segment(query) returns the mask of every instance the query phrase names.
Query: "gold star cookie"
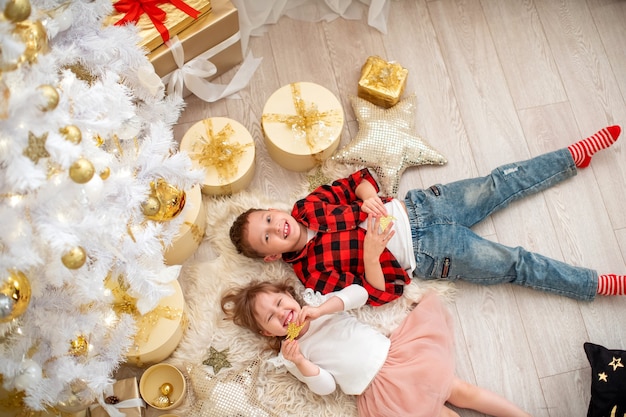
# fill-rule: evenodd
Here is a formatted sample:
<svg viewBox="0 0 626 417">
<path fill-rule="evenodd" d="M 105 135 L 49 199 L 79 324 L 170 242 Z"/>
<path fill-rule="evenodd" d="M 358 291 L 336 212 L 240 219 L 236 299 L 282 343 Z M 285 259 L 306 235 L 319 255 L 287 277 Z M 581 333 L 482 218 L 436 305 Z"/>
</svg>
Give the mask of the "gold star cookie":
<svg viewBox="0 0 626 417">
<path fill-rule="evenodd" d="M 396 219 L 394 216 L 389 215 L 381 217 L 379 221 L 380 229 L 384 231 L 390 223 Z"/>
<path fill-rule="evenodd" d="M 290 322 L 288 325 L 287 330 L 287 339 L 289 340 L 293 340 L 298 337 L 299 334 L 305 325 L 305 322 L 300 325 L 299 325 L 294 322 Z"/>
</svg>

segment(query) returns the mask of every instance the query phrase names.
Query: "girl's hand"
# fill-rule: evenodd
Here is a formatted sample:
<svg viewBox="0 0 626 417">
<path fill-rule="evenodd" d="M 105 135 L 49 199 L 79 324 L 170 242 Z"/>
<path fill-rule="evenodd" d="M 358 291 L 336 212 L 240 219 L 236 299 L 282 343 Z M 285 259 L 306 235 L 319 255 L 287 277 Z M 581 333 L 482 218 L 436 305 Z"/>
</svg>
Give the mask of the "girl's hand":
<svg viewBox="0 0 626 417">
<path fill-rule="evenodd" d="M 305 305 L 301 309 L 296 320 L 297 324 L 301 324 L 308 320 L 313 320 L 318 318 L 323 315 L 319 308 L 314 306 Z"/>
<path fill-rule="evenodd" d="M 281 352 L 284 358 L 292 362 L 297 365 L 306 359 L 304 357 L 301 353 L 298 342 L 297 340 L 290 340 L 286 339 L 282 341 L 281 348 Z"/>
<path fill-rule="evenodd" d="M 373 215 L 378 217 L 387 215 L 387 211 L 381 199 L 378 195 L 364 199 L 361 208 L 361 210 L 369 215 Z"/>
</svg>

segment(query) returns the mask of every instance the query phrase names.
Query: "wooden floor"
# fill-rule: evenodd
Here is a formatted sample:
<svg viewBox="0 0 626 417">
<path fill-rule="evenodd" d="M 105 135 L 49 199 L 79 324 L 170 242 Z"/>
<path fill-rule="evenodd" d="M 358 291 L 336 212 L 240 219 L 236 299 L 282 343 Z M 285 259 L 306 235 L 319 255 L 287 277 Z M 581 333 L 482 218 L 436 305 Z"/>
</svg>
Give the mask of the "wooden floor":
<svg viewBox="0 0 626 417">
<path fill-rule="evenodd" d="M 488 173 L 493 167 L 560 148 L 609 124 L 626 125 L 626 0 L 438 0 L 393 0 L 386 35 L 361 22 L 338 19 L 329 23 L 306 23 L 283 18 L 262 37 L 250 38 L 250 51 L 263 60 L 249 86 L 241 94 L 243 100 L 225 100 L 209 105 L 192 96 L 174 132 L 178 140 L 193 123 L 206 117 L 225 116 L 241 122 L 255 136 L 257 155 L 255 178 L 250 186 L 274 196 L 283 196 L 307 175 L 284 170 L 267 157 L 260 128 L 263 105 L 273 91 L 287 83 L 299 81 L 317 82 L 334 92 L 343 104 L 347 119 L 341 144 L 346 145 L 359 129 L 348 96 L 356 94 L 360 68 L 370 54 L 397 61 L 410 71 L 405 93 L 417 94 L 417 131 L 449 159 L 446 166 L 411 168 L 405 172 L 400 185 L 400 196 L 407 190 Z M 456 321 L 458 376 L 500 393 L 538 417 L 586 417 L 592 376 L 582 345 L 587 340 L 611 348 L 626 348 L 626 297 L 600 298 L 593 302 L 581 302 L 508 285 L 489 287 L 459 284 L 453 311 Z M 609 150 L 596 155 L 590 167 L 571 180 L 498 213 L 476 228 L 481 235 L 508 245 L 520 246 L 567 262 L 607 272 L 626 273 L 626 196 L 626 137 Z M 232 70 L 220 78 L 223 83 L 231 79 Z M 461 416 L 479 416 L 463 410 Z"/>
</svg>

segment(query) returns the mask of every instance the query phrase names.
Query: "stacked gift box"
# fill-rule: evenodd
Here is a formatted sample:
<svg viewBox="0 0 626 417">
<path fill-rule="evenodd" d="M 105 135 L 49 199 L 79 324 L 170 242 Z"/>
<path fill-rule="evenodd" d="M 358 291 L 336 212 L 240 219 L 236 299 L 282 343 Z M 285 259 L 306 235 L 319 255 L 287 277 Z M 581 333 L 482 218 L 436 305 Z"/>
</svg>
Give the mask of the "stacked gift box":
<svg viewBox="0 0 626 417">
<path fill-rule="evenodd" d="M 164 2 L 155 6 L 143 6 L 139 0 L 119 0 L 113 2 L 116 12 L 106 20 L 104 24 L 137 24 L 141 38 L 140 45 L 148 51 L 147 55 L 157 74 L 166 80 L 169 75 L 179 68 L 170 48 L 172 42 L 179 43 L 183 50 L 184 64 L 196 59 L 208 60 L 216 67 L 216 71 L 205 79 L 210 80 L 222 74 L 242 62 L 243 58 L 239 29 L 238 11 L 229 0 L 192 0 Z M 191 93 L 185 89 L 185 96 Z M 163 21 L 158 20 L 164 17 Z"/>
</svg>

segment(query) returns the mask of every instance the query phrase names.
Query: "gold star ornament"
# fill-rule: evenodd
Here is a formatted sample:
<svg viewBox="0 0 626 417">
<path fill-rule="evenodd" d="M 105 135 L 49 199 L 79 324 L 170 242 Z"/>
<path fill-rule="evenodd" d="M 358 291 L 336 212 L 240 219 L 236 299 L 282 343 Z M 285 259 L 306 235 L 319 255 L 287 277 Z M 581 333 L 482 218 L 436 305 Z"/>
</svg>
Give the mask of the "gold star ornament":
<svg viewBox="0 0 626 417">
<path fill-rule="evenodd" d="M 29 131 L 28 146 L 23 150 L 23 155 L 27 157 L 33 161 L 33 163 L 38 164 L 39 159 L 49 157 L 50 155 L 46 149 L 45 144 L 48 136 L 48 132 L 46 132 L 40 136 L 36 136 L 34 133 Z"/>
<path fill-rule="evenodd" d="M 212 347 L 210 349 L 209 358 L 203 361 L 203 364 L 212 367 L 215 374 L 219 373 L 222 368 L 230 368 L 232 365 L 228 360 L 227 356 L 229 349 L 227 348 L 221 351 L 219 351 Z"/>
<path fill-rule="evenodd" d="M 222 376 L 214 376 L 207 372 L 199 366 L 187 365 L 187 369 L 191 384 L 196 400 L 192 405 L 187 415 L 192 415 L 198 417 L 250 416 L 261 417 L 275 417 L 277 416 L 263 405 L 257 395 L 258 376 L 260 365 L 259 360 L 254 360 L 249 365 L 242 369 L 230 372 Z"/>
<path fill-rule="evenodd" d="M 382 193 L 387 196 L 396 197 L 401 176 L 408 167 L 423 165 L 442 165 L 447 163 L 447 159 L 423 139 L 415 134 L 415 123 L 416 97 L 414 93 L 387 110 L 358 97 L 351 97 L 351 103 L 359 124 L 359 132 L 350 143 L 333 155 L 332 160 L 341 163 L 365 166 L 373 170 L 377 175 Z"/>
</svg>

